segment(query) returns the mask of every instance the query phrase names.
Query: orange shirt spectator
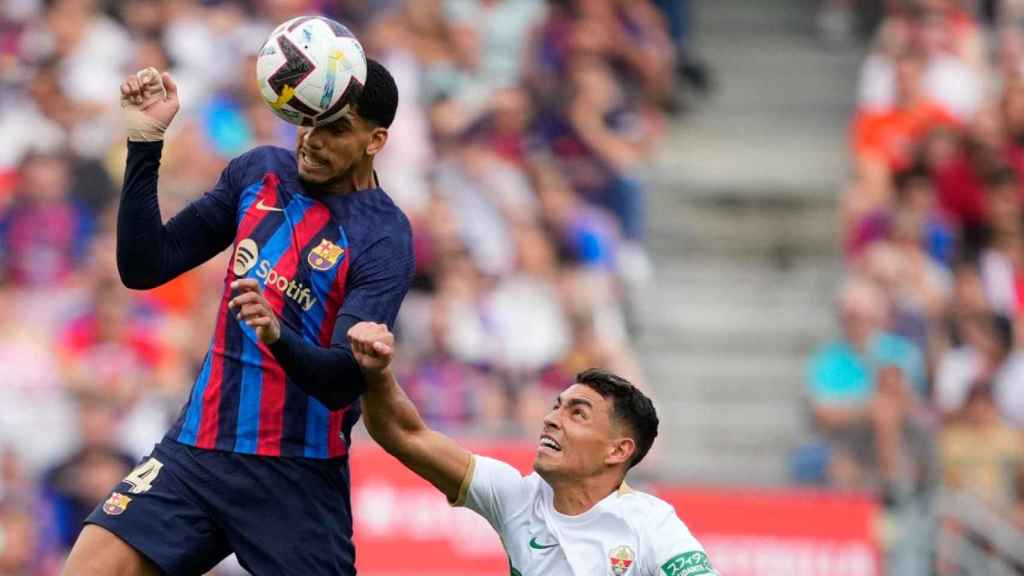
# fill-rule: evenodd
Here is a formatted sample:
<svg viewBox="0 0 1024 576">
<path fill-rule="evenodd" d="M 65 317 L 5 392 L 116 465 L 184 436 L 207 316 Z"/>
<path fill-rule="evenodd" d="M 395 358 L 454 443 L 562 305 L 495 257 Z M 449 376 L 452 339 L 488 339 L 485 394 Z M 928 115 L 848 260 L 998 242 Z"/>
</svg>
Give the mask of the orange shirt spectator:
<svg viewBox="0 0 1024 576">
<path fill-rule="evenodd" d="M 907 169 L 913 163 L 915 146 L 922 141 L 932 128 L 945 124 L 952 125 L 956 122 L 951 114 L 939 105 L 925 101 L 909 107 L 898 107 L 881 111 L 861 111 L 855 116 L 853 131 L 853 146 L 855 155 L 859 161 L 872 161 L 882 163 L 892 171 Z"/>
<path fill-rule="evenodd" d="M 928 56 L 918 50 L 908 50 L 898 55 L 895 60 L 896 90 L 896 99 L 891 107 L 879 110 L 859 110 L 854 119 L 852 133 L 852 146 L 858 165 L 884 166 L 891 172 L 907 168 L 914 160 L 915 144 L 921 143 L 932 129 L 945 124 L 956 125 L 952 113 L 927 98 L 923 83 L 923 75 Z"/>
</svg>

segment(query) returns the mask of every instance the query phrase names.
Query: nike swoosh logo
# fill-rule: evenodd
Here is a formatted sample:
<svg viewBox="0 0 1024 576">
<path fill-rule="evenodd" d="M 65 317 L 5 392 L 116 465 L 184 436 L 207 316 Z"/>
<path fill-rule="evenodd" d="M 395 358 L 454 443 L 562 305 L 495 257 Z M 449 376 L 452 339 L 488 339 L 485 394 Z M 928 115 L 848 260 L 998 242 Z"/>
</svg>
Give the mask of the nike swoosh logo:
<svg viewBox="0 0 1024 576">
<path fill-rule="evenodd" d="M 536 536 L 529 541 L 529 546 L 534 549 L 543 550 L 541 549 L 546 549 L 559 546 L 557 542 L 553 544 L 545 545 L 541 544 L 537 541 Z"/>
<path fill-rule="evenodd" d="M 256 206 L 257 209 L 263 211 L 272 211 L 283 212 L 283 209 L 272 206 L 268 206 L 263 203 L 263 200 L 260 200 Z"/>
</svg>

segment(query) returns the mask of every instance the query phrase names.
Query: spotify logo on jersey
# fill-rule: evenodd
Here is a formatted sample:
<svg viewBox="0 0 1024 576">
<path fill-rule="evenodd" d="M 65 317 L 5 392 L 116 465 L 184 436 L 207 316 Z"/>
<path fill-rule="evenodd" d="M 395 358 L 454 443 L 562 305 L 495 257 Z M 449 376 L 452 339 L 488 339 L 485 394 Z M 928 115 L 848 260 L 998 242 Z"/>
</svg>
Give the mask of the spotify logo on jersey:
<svg viewBox="0 0 1024 576">
<path fill-rule="evenodd" d="M 241 277 L 254 267 L 258 260 L 259 252 L 259 248 L 255 241 L 250 238 L 246 238 L 237 245 L 234 255 L 233 264 L 233 271 L 236 277 Z"/>
</svg>

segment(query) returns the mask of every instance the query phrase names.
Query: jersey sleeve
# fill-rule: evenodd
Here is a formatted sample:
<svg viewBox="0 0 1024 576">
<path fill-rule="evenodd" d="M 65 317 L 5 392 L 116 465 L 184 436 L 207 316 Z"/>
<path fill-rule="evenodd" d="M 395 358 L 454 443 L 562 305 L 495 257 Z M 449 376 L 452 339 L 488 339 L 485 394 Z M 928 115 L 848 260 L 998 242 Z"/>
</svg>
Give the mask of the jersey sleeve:
<svg viewBox="0 0 1024 576">
<path fill-rule="evenodd" d="M 645 540 L 649 548 L 643 556 L 650 562 L 642 573 L 645 576 L 720 576 L 712 567 L 707 553 L 670 506 L 652 513 Z"/>
<path fill-rule="evenodd" d="M 525 505 L 527 492 L 527 480 L 511 465 L 488 457 L 473 455 L 472 462 L 457 501 L 452 505 L 465 507 L 483 516 L 497 532 L 502 533 L 506 520 Z"/>
<path fill-rule="evenodd" d="M 377 240 L 361 254 L 357 255 L 349 273 L 344 301 L 339 311 L 339 326 L 361 321 L 369 321 L 387 324 L 392 330 L 400 306 L 410 286 L 414 271 L 414 258 L 412 246 L 411 229 L 403 217 L 394 232 Z M 344 334 L 336 334 L 336 340 L 347 342 Z"/>
<path fill-rule="evenodd" d="M 221 230 L 229 230 L 232 234 L 228 240 L 229 246 L 237 230 L 238 212 L 238 204 L 243 186 L 242 182 L 253 152 L 232 159 L 222 172 L 215 186 L 191 204 L 210 227 Z"/>
<path fill-rule="evenodd" d="M 119 272 L 126 286 L 136 289 L 148 289 L 158 286 L 199 265 L 229 246 L 236 232 L 235 219 L 239 191 L 236 175 L 245 156 L 233 160 L 224 170 L 215 188 L 187 206 L 164 225 L 162 221 L 157 192 L 157 183 L 163 142 L 129 142 L 125 176 L 118 210 L 117 231 L 117 261 Z"/>
</svg>

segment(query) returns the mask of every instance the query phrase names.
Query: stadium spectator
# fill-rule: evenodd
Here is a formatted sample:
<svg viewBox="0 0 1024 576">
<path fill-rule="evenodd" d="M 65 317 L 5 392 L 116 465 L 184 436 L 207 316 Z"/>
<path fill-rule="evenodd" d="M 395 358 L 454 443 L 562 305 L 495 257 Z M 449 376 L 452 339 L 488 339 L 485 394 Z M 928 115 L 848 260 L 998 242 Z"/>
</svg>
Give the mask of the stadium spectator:
<svg viewBox="0 0 1024 576">
<path fill-rule="evenodd" d="M 102 157 L 111 144 L 119 138 L 117 122 L 113 116 L 116 104 L 108 96 L 110 84 L 117 84 L 132 52 L 130 38 L 120 25 L 101 10 L 95 0 L 57 0 L 46 4 L 46 12 L 28 34 L 25 48 L 29 56 L 37 58 L 46 57 L 56 59 L 55 76 L 71 107 L 61 113 L 70 116 L 65 125 L 73 124 L 73 130 L 69 130 L 71 148 L 78 154 L 91 157 Z"/>
<path fill-rule="evenodd" d="M 930 490 L 937 479 L 937 456 L 932 438 L 932 428 L 922 409 L 922 404 L 912 389 L 902 369 L 895 365 L 884 365 L 877 372 L 877 387 L 870 410 L 871 429 L 868 435 L 874 448 L 873 460 L 866 469 L 877 471 L 878 476 L 873 482 L 885 502 L 903 505 L 907 500 Z"/>
<path fill-rule="evenodd" d="M 59 62 L 52 58 L 39 63 L 31 73 L 31 80 L 12 100 L 7 113 L 0 117 L 0 127 L 6 136 L 0 144 L 0 170 L 14 171 L 27 153 L 36 150 L 53 150 L 74 139 L 72 131 L 75 127 L 75 107 L 67 97 L 60 82 Z"/>
<path fill-rule="evenodd" d="M 955 231 L 939 208 L 931 174 L 923 167 L 915 167 L 896 175 L 894 179 L 894 197 L 891 205 L 868 214 L 854 227 L 852 237 L 848 241 L 848 251 L 855 255 L 875 240 L 891 240 L 900 233 L 901 225 L 911 228 L 902 231 L 910 234 L 935 262 L 948 267 L 953 263 L 957 239 Z"/>
<path fill-rule="evenodd" d="M 892 332 L 908 339 L 929 356 L 934 356 L 941 342 L 952 284 L 951 275 L 945 265 L 952 259 L 955 237 L 934 208 L 934 194 L 928 174 L 916 169 L 898 175 L 895 183 L 896 193 L 893 205 L 886 210 L 880 210 L 864 219 L 855 242 L 867 245 L 856 258 L 854 265 L 883 288 L 890 304 L 888 327 Z"/>
<path fill-rule="evenodd" d="M 616 267 L 616 255 L 621 243 L 619 229 L 614 220 L 609 214 L 587 203 L 575 194 L 564 177 L 549 163 L 537 163 L 533 171 L 534 183 L 542 208 L 542 218 L 553 239 L 560 258 L 569 263 L 611 270 Z"/>
<path fill-rule="evenodd" d="M 943 460 L 945 482 L 952 487 L 964 490 L 990 505 L 995 509 L 1011 510 L 1020 503 L 1018 488 L 1024 479 L 1024 444 L 1018 431 L 1013 430 L 1001 419 L 994 401 L 992 386 L 985 379 L 979 379 L 971 386 L 962 409 L 943 433 L 940 440 Z"/>
<path fill-rule="evenodd" d="M 950 274 L 926 253 L 919 240 L 922 226 L 907 212 L 894 214 L 893 237 L 890 241 L 874 243 L 866 252 L 861 267 L 865 275 L 873 279 L 885 291 L 889 306 L 888 328 L 892 333 L 905 338 L 926 354 L 932 352 L 938 344 L 941 331 L 945 327 L 943 322 L 951 285 Z"/>
<path fill-rule="evenodd" d="M 517 268 L 520 274 L 508 276 L 496 285 L 490 299 L 489 312 L 495 345 L 495 364 L 514 373 L 539 371 L 556 363 L 565 352 L 569 344 L 569 329 L 564 307 L 557 289 L 557 266 L 553 247 L 541 228 L 530 225 L 520 225 L 515 231 Z"/>
<path fill-rule="evenodd" d="M 829 482 L 844 486 L 857 486 L 863 484 L 866 473 L 872 471 L 862 463 L 872 451 L 864 439 L 879 408 L 876 398 L 878 387 L 877 367 L 891 365 L 899 368 L 910 389 L 919 395 L 923 393 L 925 367 L 921 352 L 911 342 L 882 330 L 887 314 L 885 294 L 868 279 L 853 277 L 842 288 L 837 304 L 842 332 L 840 338 L 821 347 L 811 358 L 807 367 L 807 389 L 815 427 L 822 440 L 804 446 L 795 454 L 794 471 L 801 480 L 812 482 Z"/>
<path fill-rule="evenodd" d="M 72 389 L 81 390 L 98 385 L 105 388 L 104 396 L 116 400 L 122 408 L 130 405 L 155 376 L 163 361 L 164 352 L 131 295 L 127 290 L 117 284 L 115 278 L 105 278 L 95 282 L 86 309 L 67 323 L 58 336 L 58 348 L 64 369 L 63 379 Z"/>
<path fill-rule="evenodd" d="M 360 38 L 367 50 L 377 54 L 377 58 L 391 71 L 401 95 L 396 113 L 396 119 L 390 130 L 389 144 L 374 159 L 379 173 L 387 175 L 386 186 L 396 203 L 408 213 L 419 213 L 424 211 L 430 196 L 429 172 L 435 160 L 434 150 L 427 111 L 423 105 L 427 94 L 421 79 L 430 60 L 411 23 L 409 14 L 414 12 L 413 6 L 419 6 L 420 10 L 431 2 L 407 2 L 402 9 L 376 17 Z M 265 119 L 264 104 L 257 98 L 252 105 L 252 115 Z"/>
<path fill-rule="evenodd" d="M 83 521 L 107 495 L 110 486 L 128 473 L 137 459 L 117 448 L 116 427 L 118 406 L 101 394 L 87 392 L 78 396 L 77 403 L 78 436 L 79 446 L 73 453 L 43 474 L 42 485 L 43 494 L 52 511 L 52 526 L 55 531 L 58 545 L 62 551 L 68 552 L 81 530 Z"/>
<path fill-rule="evenodd" d="M 893 528 L 886 550 L 885 565 L 888 573 L 906 575 L 927 574 L 931 563 L 929 533 L 931 495 L 939 479 L 939 462 L 934 438 L 934 428 L 927 417 L 923 405 L 911 389 L 903 371 L 896 365 L 881 366 L 877 373 L 877 388 L 870 410 L 870 423 L 862 442 L 872 450 L 866 458 L 859 461 L 866 485 L 880 500 L 885 507 L 888 522 Z"/>
<path fill-rule="evenodd" d="M 529 34 L 543 14 L 543 3 L 539 0 L 448 0 L 445 4 L 445 18 L 459 58 L 472 78 L 462 81 L 467 84 L 478 83 L 487 88 L 480 95 L 485 101 L 493 95 L 493 91 L 518 84 L 522 74 L 522 57 Z M 471 98 L 472 88 L 468 86 L 460 92 L 462 98 Z"/>
<path fill-rule="evenodd" d="M 89 214 L 71 199 L 71 164 L 64 152 L 32 152 L 21 161 L 20 180 L 15 200 L 5 213 L 0 216 L 0 254 L 6 275 L 17 285 L 25 287 L 50 287 L 65 284 L 80 265 L 88 249 L 93 222 Z"/>
<path fill-rule="evenodd" d="M 895 173 L 911 166 L 914 158 L 915 146 L 923 142 L 931 130 L 942 125 L 953 124 L 955 120 L 944 107 L 930 100 L 922 85 L 927 56 L 914 48 L 901 52 L 895 61 L 896 96 L 891 105 L 876 110 L 866 109 L 859 110 L 853 122 L 851 137 L 857 178 L 845 208 L 851 216 L 856 217 L 885 204 L 890 198 L 889 178 Z"/>
<path fill-rule="evenodd" d="M 945 353 L 938 361 L 935 378 L 935 402 L 941 413 L 950 416 L 956 414 L 964 407 L 968 393 L 977 381 L 988 381 L 996 398 L 1009 400 L 1016 396 L 1017 383 L 1024 381 L 1024 355 L 1016 349 L 1011 321 L 1004 317 L 988 314 L 963 314 L 956 319 L 954 335 L 961 344 Z M 1000 410 L 1008 416 L 1014 411 L 1007 405 Z"/>
<path fill-rule="evenodd" d="M 173 366 L 173 351 L 162 338 L 159 315 L 118 283 L 115 276 L 101 276 L 95 280 L 83 310 L 72 316 L 58 332 L 55 353 L 65 386 L 75 394 L 98 395 L 115 406 L 119 417 L 113 424 L 124 443 L 120 446 L 139 457 L 151 449 L 149 440 L 162 434 L 164 420 L 169 416 L 162 405 L 162 394 L 175 385 L 167 381 L 174 376 L 183 376 Z"/>
<path fill-rule="evenodd" d="M 972 494 L 1005 518 L 1023 520 L 1020 431 L 1024 426 L 1024 363 L 1022 352 L 1022 225 L 1024 221 L 1021 144 L 1024 133 L 1024 84 L 1021 80 L 1020 2 L 974 4 L 955 0 L 924 0 L 888 3 L 875 48 L 863 65 L 851 157 L 857 168 L 843 206 L 844 230 L 850 272 L 869 275 L 885 287 L 880 307 L 889 310 L 876 329 L 908 336 L 925 350 L 920 392 L 912 412 L 932 417 L 937 426 L 945 488 Z M 996 547 L 967 523 L 944 521 L 938 551 L 937 573 L 954 574 L 960 569 L 985 572 Z M 871 462 L 850 457 L 838 462 L 847 476 L 886 474 L 885 459 Z M 902 411 L 902 399 L 882 393 L 882 374 L 874 369 L 875 409 L 880 413 Z M 919 542 L 889 541 L 888 559 L 909 557 L 912 548 L 933 547 L 927 536 Z M 796 473 L 807 473 L 807 464 L 822 461 L 807 449 L 796 453 Z M 976 543 L 975 565 L 956 548 L 958 540 Z M 890 503 L 888 520 L 915 520 Z M 979 23 L 986 14 L 996 24 L 987 32 Z M 823 413 L 811 392 L 819 427 Z M 901 564 L 889 564 L 893 573 L 903 573 Z"/>
<path fill-rule="evenodd" d="M 56 566 L 40 553 L 39 527 L 32 512 L 16 503 L 0 503 L 0 531 L 4 536 L 4 545 L 0 550 L 0 573 L 13 576 L 30 576 L 55 574 Z"/>
<path fill-rule="evenodd" d="M 453 356 L 448 345 L 450 337 L 448 302 L 439 296 L 429 304 L 429 343 L 424 351 L 407 370 L 402 380 L 404 388 L 420 410 L 425 420 L 440 430 L 457 430 L 461 427 L 476 424 L 484 429 L 494 429 L 500 426 L 486 409 L 487 395 L 493 393 L 494 383 L 485 370 L 462 361 Z"/>
<path fill-rule="evenodd" d="M 888 312 L 888 305 L 884 293 L 870 281 L 860 278 L 853 278 L 843 287 L 837 304 L 842 332 L 841 338 L 822 347 L 814 354 L 808 366 L 808 390 L 817 423 L 826 431 L 839 431 L 862 420 L 865 416 L 875 385 L 872 367 L 884 363 L 892 363 L 904 370 L 913 390 L 920 394 L 925 392 L 925 365 L 920 350 L 910 342 L 884 330 Z"/>
<path fill-rule="evenodd" d="M 981 277 L 987 298 L 995 312 L 1016 319 L 1021 308 L 1019 300 L 1021 293 L 1017 288 L 1020 275 L 1021 251 L 1024 246 L 1024 207 L 1022 203 L 1020 185 L 1016 173 L 1006 166 L 992 171 L 986 177 L 985 199 L 988 234 L 981 256 L 980 265 Z"/>
<path fill-rule="evenodd" d="M 1024 136 L 1024 78 L 1017 76 L 1011 76 L 1007 78 L 1003 89 L 1000 112 L 1001 112 L 1000 120 L 1014 155 L 1020 155 L 1021 141 Z"/>
<path fill-rule="evenodd" d="M 1004 153 L 1005 134 L 1002 128 L 998 109 L 986 107 L 977 115 L 970 131 L 963 135 L 949 127 L 939 127 L 932 132 L 923 151 L 935 184 L 939 206 L 950 218 L 967 243 L 966 248 L 970 251 L 976 251 L 985 225 L 985 179 L 987 174 L 1000 164 Z"/>
</svg>

